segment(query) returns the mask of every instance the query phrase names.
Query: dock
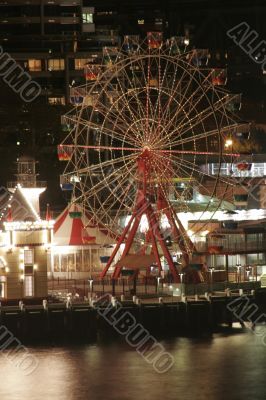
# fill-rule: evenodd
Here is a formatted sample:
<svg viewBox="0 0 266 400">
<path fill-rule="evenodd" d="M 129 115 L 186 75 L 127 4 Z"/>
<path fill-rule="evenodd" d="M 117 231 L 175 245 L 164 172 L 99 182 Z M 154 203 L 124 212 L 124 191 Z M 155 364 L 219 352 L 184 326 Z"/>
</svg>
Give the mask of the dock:
<svg viewBox="0 0 266 400">
<path fill-rule="evenodd" d="M 49 303 L 46 299 L 40 304 L 26 304 L 21 301 L 16 305 L 0 305 L 0 326 L 4 326 L 24 344 L 38 341 L 50 343 L 57 342 L 61 343 L 72 342 L 96 342 L 100 336 L 109 337 L 119 336 L 114 327 L 101 316 L 107 307 L 114 312 L 120 307 L 120 312 L 128 312 L 140 324 L 153 335 L 166 336 L 192 335 L 203 334 L 211 335 L 222 327 L 230 329 L 234 322 L 253 321 L 265 312 L 266 298 L 266 289 L 245 292 L 241 289 L 233 292 L 215 292 L 211 294 L 176 297 L 171 296 L 157 297 L 146 296 L 139 297 L 135 296 L 127 297 L 123 295 L 119 297 L 109 296 L 107 302 L 101 303 L 101 297 L 90 298 L 86 301 L 79 301 L 69 298 L 65 302 Z M 256 308 L 256 313 L 251 316 L 247 310 Z"/>
</svg>

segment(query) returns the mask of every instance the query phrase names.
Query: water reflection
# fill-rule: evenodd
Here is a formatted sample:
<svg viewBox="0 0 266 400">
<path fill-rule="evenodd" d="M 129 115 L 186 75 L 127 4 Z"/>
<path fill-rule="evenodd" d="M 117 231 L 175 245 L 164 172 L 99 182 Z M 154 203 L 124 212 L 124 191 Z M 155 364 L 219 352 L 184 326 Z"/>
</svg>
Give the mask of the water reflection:
<svg viewBox="0 0 266 400">
<path fill-rule="evenodd" d="M 136 352 L 124 343 L 110 343 L 98 345 L 47 348 L 43 347 L 29 349 L 39 360 L 39 366 L 34 373 L 26 377 L 0 353 L 0 374 L 1 378 L 0 395 L 0 400 L 82 400 L 93 399 L 122 400 L 179 399 L 186 400 L 227 399 L 231 400 L 247 399 L 264 400 L 266 394 L 265 381 L 266 349 L 261 340 L 255 335 L 248 331 L 243 334 L 239 333 L 232 336 L 217 335 L 210 339 L 196 339 L 178 338 L 161 342 L 165 347 L 175 358 L 175 363 L 171 370 L 162 375 L 157 374 Z"/>
</svg>

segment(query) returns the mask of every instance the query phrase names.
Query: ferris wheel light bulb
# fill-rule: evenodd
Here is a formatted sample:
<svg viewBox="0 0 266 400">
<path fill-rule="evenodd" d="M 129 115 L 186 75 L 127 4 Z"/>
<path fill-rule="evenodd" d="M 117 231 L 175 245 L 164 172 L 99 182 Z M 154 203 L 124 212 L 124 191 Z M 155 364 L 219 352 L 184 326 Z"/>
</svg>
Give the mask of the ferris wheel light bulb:
<svg viewBox="0 0 266 400">
<path fill-rule="evenodd" d="M 225 143 L 225 147 L 230 147 L 234 144 L 233 143 L 232 139 L 227 139 Z"/>
</svg>

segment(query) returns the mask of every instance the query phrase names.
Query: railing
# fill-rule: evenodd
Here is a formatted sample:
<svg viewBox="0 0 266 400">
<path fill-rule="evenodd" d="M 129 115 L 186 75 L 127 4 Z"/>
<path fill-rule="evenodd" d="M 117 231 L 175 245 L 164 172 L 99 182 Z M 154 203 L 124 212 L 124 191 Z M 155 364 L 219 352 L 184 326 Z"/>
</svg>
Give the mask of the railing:
<svg viewBox="0 0 266 400">
<path fill-rule="evenodd" d="M 162 283 L 160 280 L 159 287 L 156 277 L 133 280 L 135 279 L 119 279 L 116 281 L 108 278 L 102 279 L 95 278 L 91 286 L 88 279 L 72 279 L 56 278 L 48 280 L 48 290 L 50 294 L 57 296 L 65 292 L 72 293 L 73 295 L 77 294 L 80 296 L 86 296 L 91 293 L 96 293 L 100 295 L 108 293 L 114 293 L 118 295 L 124 294 L 125 295 L 131 295 L 136 293 L 144 295 L 154 295 L 162 291 Z"/>
<path fill-rule="evenodd" d="M 80 279 L 52 278 L 48 279 L 48 291 L 51 296 L 62 299 L 67 297 L 70 293 L 77 299 L 93 295 L 94 296 L 101 296 L 105 294 L 112 294 L 118 296 L 123 294 L 128 297 L 136 294 L 148 298 L 160 295 L 169 295 L 169 288 L 171 292 L 171 285 L 172 281 L 171 277 L 159 280 L 155 277 L 145 277 L 136 279 L 120 278 L 117 280 L 112 280 L 111 278 L 99 279 L 97 275 L 90 283 L 90 279 Z M 198 284 L 189 284 L 195 287 L 194 288 L 195 294 L 197 291 L 197 285 L 205 284 L 211 290 L 213 284 L 219 283 L 226 286 L 228 282 L 237 284 L 242 283 L 248 283 L 257 282 L 258 279 L 256 267 L 248 276 L 247 271 L 244 267 L 239 271 L 231 271 L 227 274 L 226 270 L 216 270 L 212 272 L 208 271 L 203 273 L 204 277 L 204 283 Z"/>
<path fill-rule="evenodd" d="M 265 251 L 266 247 L 266 240 L 243 241 L 238 242 L 228 241 L 230 240 L 226 241 L 221 241 L 217 242 L 213 241 L 207 242 L 201 242 L 195 243 L 195 246 L 198 252 L 208 252 L 219 253 L 223 254 L 225 252 L 235 252 L 240 251 L 238 252 L 259 251 Z M 215 248 L 217 248 L 216 250 L 215 252 Z M 213 248 L 213 250 L 210 249 Z"/>
<path fill-rule="evenodd" d="M 31 181 L 33 182 L 27 181 L 23 182 L 15 181 L 10 181 L 12 182 L 7 182 L 7 187 L 13 189 L 11 188 L 15 188 L 19 183 L 23 188 L 46 188 L 47 186 L 47 182 L 45 181 Z"/>
</svg>

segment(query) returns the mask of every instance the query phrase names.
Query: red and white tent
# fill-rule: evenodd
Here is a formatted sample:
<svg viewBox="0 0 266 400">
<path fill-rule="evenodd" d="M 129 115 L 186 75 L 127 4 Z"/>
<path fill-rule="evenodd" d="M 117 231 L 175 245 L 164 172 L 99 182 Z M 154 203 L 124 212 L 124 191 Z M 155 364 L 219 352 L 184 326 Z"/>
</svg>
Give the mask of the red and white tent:
<svg viewBox="0 0 266 400">
<path fill-rule="evenodd" d="M 73 206 L 68 206 L 57 218 L 54 225 L 54 237 L 53 242 L 55 246 L 90 246 L 88 245 L 97 246 L 101 246 L 115 244 L 116 240 L 115 236 L 110 234 L 106 228 L 102 225 L 96 224 L 88 214 L 83 212 L 81 207 L 77 205 Z"/>
</svg>

